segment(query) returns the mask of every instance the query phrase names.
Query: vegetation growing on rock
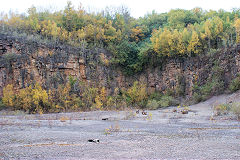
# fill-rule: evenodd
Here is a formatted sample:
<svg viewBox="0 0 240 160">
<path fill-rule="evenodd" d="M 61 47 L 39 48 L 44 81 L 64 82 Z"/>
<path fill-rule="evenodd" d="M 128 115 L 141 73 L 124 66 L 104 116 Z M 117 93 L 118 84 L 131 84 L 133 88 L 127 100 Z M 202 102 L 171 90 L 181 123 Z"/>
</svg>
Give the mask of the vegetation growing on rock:
<svg viewBox="0 0 240 160">
<path fill-rule="evenodd" d="M 107 9 L 98 13 L 89 13 L 80 5 L 77 10 L 69 1 L 64 10 L 55 12 L 45 11 L 39 11 L 34 7 L 29 8 L 28 14 L 19 14 L 12 12 L 8 15 L 1 13 L 0 22 L 0 33 L 6 35 L 12 35 L 16 37 L 23 37 L 28 40 L 35 39 L 34 42 L 52 46 L 53 50 L 49 50 L 47 56 L 43 57 L 32 55 L 34 62 L 30 61 L 26 63 L 32 63 L 39 69 L 51 64 L 51 71 L 57 68 L 58 72 L 51 75 L 40 73 L 42 77 L 48 80 L 45 84 L 39 84 L 32 78 L 32 83 L 25 86 L 24 81 L 20 90 L 16 91 L 10 83 L 4 87 L 0 107 L 4 105 L 11 108 L 24 110 L 32 113 L 55 112 L 79 110 L 112 109 L 120 109 L 127 106 L 157 108 L 179 103 L 177 98 L 186 96 L 186 90 L 188 89 L 188 96 L 196 102 L 203 101 L 213 95 L 221 93 L 228 87 L 231 92 L 239 89 L 240 83 L 235 70 L 230 77 L 234 80 L 225 80 L 227 67 L 222 64 L 229 48 L 234 49 L 238 52 L 237 45 L 240 41 L 240 9 L 234 9 L 230 12 L 222 10 L 216 11 L 207 11 L 197 8 L 190 10 L 177 9 L 160 14 L 153 12 L 137 19 L 132 17 L 127 8 L 119 8 L 114 13 Z M 123 87 L 113 87 L 108 84 L 115 78 L 108 72 L 108 81 L 103 86 L 88 82 L 84 71 L 85 60 L 88 66 L 88 73 L 101 67 L 104 69 L 108 67 L 114 72 L 119 68 L 123 74 L 129 77 L 133 77 L 144 72 L 151 67 L 161 69 L 171 63 L 179 63 L 180 67 L 170 68 L 180 73 L 171 75 L 159 73 L 160 77 L 166 77 L 164 80 L 169 81 L 168 85 L 158 86 L 160 80 L 152 84 L 146 84 L 141 81 L 132 80 L 133 84 Z M 14 52 L 10 53 L 1 49 L 0 68 L 7 68 L 6 72 L 13 76 L 15 66 L 25 57 Z M 78 62 L 79 67 L 83 71 L 81 80 L 71 76 L 61 74 L 60 70 L 72 68 L 65 63 L 71 58 Z M 61 44 L 69 50 L 73 49 L 76 55 L 73 59 L 70 54 L 62 51 Z M 28 52 L 42 54 L 39 50 L 30 51 L 27 49 L 21 52 L 29 56 Z M 95 62 L 96 58 L 94 52 L 98 52 L 100 59 Z M 193 78 L 183 72 L 188 69 Z M 88 78 L 95 78 L 100 75 L 88 75 Z M 162 91 L 157 97 L 153 97 L 160 89 Z M 168 76 L 175 77 L 175 81 L 169 80 Z M 107 54 L 101 53 L 100 49 L 105 49 Z M 156 93 L 147 89 L 156 88 Z M 228 62 L 232 62 L 235 57 L 233 55 Z M 18 52 L 24 48 L 15 47 Z M 205 71 L 198 69 L 205 65 Z M 21 74 L 28 72 L 22 68 Z M 201 59 L 195 64 L 196 58 Z M 61 66 L 54 64 L 61 62 Z M 65 81 L 64 76 L 69 78 Z"/>
<path fill-rule="evenodd" d="M 112 63 L 120 66 L 126 74 L 131 74 L 142 71 L 144 65 L 148 65 L 151 58 L 156 57 L 160 58 L 169 57 L 195 56 L 201 54 L 206 54 L 209 50 L 232 46 L 240 41 L 240 13 L 239 9 L 234 9 L 230 12 L 222 10 L 216 11 L 211 10 L 207 11 L 200 8 L 195 8 L 191 10 L 176 9 L 172 10 L 167 13 L 159 13 L 153 12 L 137 19 L 132 17 L 126 7 L 115 9 L 115 12 L 110 12 L 111 8 L 98 13 L 88 13 L 82 6 L 74 7 L 69 1 L 65 9 L 56 12 L 44 11 L 38 11 L 34 6 L 28 9 L 28 14 L 18 14 L 11 11 L 10 15 L 5 14 L 1 14 L 1 32 L 9 32 L 19 34 L 25 33 L 29 35 L 40 35 L 42 39 L 49 40 L 57 44 L 62 43 L 66 43 L 83 48 L 96 47 L 96 46 L 106 48 L 113 53 Z"/>
</svg>

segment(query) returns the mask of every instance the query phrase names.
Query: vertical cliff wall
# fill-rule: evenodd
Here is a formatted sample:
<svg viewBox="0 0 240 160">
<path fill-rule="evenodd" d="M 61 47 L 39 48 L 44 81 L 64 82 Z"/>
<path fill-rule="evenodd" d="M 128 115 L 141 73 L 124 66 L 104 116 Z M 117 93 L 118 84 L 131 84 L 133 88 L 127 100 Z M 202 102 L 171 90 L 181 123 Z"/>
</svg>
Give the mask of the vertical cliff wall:
<svg viewBox="0 0 240 160">
<path fill-rule="evenodd" d="M 200 84 L 204 84 L 208 78 L 213 74 L 213 68 L 216 64 L 222 71 L 222 78 L 224 82 L 224 86 L 227 87 L 230 82 L 240 71 L 240 56 L 239 52 L 240 48 L 236 47 L 231 49 L 224 49 L 213 55 L 204 55 L 196 57 L 186 58 L 170 58 L 158 67 L 149 67 L 140 74 L 129 76 L 125 76 L 121 73 L 121 69 L 110 64 L 111 54 L 106 50 L 97 48 L 88 50 L 89 49 L 82 50 L 81 48 L 77 48 L 65 45 L 51 45 L 43 44 L 24 38 L 17 38 L 1 34 L 0 37 L 0 95 L 2 95 L 2 88 L 8 84 L 13 84 L 16 91 L 35 82 L 42 84 L 46 88 L 56 87 L 60 84 L 65 84 L 68 80 L 70 76 L 97 86 L 105 86 L 108 90 L 109 95 L 116 87 L 123 88 L 128 88 L 134 81 L 138 80 L 147 84 L 148 90 L 149 92 L 158 91 L 164 92 L 169 89 L 175 91 L 180 89 L 183 95 L 191 97 L 193 93 L 193 85 L 197 82 Z"/>
</svg>

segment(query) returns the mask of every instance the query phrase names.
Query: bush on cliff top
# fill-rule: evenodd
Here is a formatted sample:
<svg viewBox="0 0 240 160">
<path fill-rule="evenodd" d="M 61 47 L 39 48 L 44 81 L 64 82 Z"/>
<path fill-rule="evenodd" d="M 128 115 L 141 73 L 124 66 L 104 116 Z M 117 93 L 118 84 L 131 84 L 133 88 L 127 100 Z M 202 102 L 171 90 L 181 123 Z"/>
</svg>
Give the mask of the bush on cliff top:
<svg viewBox="0 0 240 160">
<path fill-rule="evenodd" d="M 172 10 L 167 13 L 159 13 L 153 12 L 142 17 L 138 18 L 131 17 L 129 10 L 123 7 L 116 9 L 111 8 L 97 13 L 90 13 L 81 6 L 76 9 L 69 0 L 64 10 L 53 12 L 46 10 L 39 11 L 35 6 L 28 9 L 28 14 L 20 14 L 11 12 L 10 15 L 4 14 L 0 14 L 0 32 L 4 34 L 7 33 L 18 35 L 26 34 L 27 37 L 39 37 L 46 43 L 62 44 L 65 43 L 78 47 L 82 49 L 94 47 L 102 47 L 107 49 L 115 55 L 113 61 L 121 67 L 125 73 L 130 75 L 143 70 L 145 65 L 150 65 L 157 66 L 161 64 L 155 60 L 159 58 L 196 56 L 210 51 L 211 52 L 220 48 L 240 43 L 239 29 L 240 27 L 240 14 L 239 9 L 234 9 L 230 12 L 221 10 L 217 11 L 207 11 L 200 8 L 195 8 L 191 10 L 176 9 Z"/>
</svg>

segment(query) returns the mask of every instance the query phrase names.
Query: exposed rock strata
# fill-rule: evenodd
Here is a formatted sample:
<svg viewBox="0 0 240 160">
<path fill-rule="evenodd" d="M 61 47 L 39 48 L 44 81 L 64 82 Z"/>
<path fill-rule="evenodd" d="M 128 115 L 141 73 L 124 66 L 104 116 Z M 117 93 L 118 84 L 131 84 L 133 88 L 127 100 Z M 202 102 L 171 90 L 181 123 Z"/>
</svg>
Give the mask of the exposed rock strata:
<svg viewBox="0 0 240 160">
<path fill-rule="evenodd" d="M 212 74 L 211 71 L 215 60 L 220 61 L 219 65 L 224 71 L 223 79 L 226 87 L 234 76 L 240 72 L 240 59 L 239 48 L 222 51 L 221 54 L 217 54 L 212 58 L 205 56 L 192 58 L 172 59 L 168 59 L 164 64 L 160 64 L 161 67 L 149 68 L 139 74 L 132 76 L 124 76 L 118 68 L 114 68 L 113 66 L 104 64 L 101 60 L 101 56 L 108 60 L 110 59 L 111 55 L 110 53 L 103 49 L 99 49 L 89 50 L 85 49 L 83 54 L 80 48 L 76 48 L 64 45 L 60 46 L 38 44 L 37 42 L 33 42 L 4 35 L 0 35 L 0 95 L 1 97 L 3 87 L 9 84 L 13 84 L 15 89 L 17 90 L 29 85 L 34 81 L 38 82 L 46 88 L 57 87 L 58 84 L 63 84 L 67 82 L 70 75 L 83 81 L 100 86 L 104 86 L 108 89 L 109 93 L 113 93 L 114 87 L 127 88 L 136 80 L 140 80 L 147 84 L 148 90 L 149 92 L 158 91 L 165 91 L 168 89 L 172 89 L 176 90 L 179 85 L 183 85 L 184 86 L 183 90 L 185 95 L 192 96 L 192 91 L 195 80 L 201 83 L 199 84 L 204 84 L 207 78 Z"/>
</svg>

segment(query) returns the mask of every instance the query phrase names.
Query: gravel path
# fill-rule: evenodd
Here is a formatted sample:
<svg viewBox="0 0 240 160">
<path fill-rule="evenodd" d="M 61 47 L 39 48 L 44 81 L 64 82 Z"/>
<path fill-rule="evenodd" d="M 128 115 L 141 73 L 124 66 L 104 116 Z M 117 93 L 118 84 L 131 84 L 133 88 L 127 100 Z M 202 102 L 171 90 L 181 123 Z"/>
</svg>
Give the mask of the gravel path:
<svg viewBox="0 0 240 160">
<path fill-rule="evenodd" d="M 235 120 L 233 116 L 217 117 L 212 118 L 212 106 L 216 103 L 225 102 L 237 94 L 229 96 L 225 95 L 214 97 L 207 101 L 189 107 L 192 111 L 187 114 L 183 114 L 176 112 L 172 112 L 175 107 L 159 110 L 151 111 L 147 111 L 147 115 L 138 114 L 134 111 L 113 111 L 103 112 L 99 111 L 93 112 L 71 113 L 48 114 L 42 115 L 27 115 L 19 113 L 16 115 L 10 115 L 3 111 L 0 114 L 0 159 L 51 159 L 55 160 L 64 159 L 240 159 L 240 122 Z M 90 139 L 99 139 L 100 143 L 87 142 Z M 109 118 L 106 120 L 101 120 L 104 118 Z"/>
</svg>

